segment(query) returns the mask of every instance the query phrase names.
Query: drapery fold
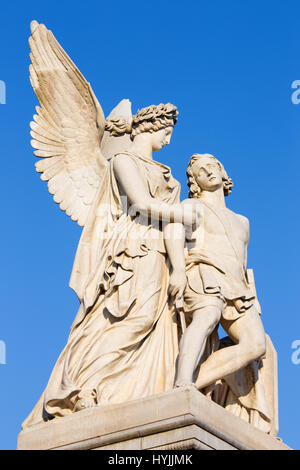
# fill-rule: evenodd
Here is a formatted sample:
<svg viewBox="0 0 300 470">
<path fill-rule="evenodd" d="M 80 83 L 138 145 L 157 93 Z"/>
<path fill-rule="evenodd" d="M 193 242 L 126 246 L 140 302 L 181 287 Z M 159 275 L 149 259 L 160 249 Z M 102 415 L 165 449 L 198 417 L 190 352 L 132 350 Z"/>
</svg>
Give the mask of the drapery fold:
<svg viewBox="0 0 300 470">
<path fill-rule="evenodd" d="M 178 354 L 177 326 L 173 309 L 168 302 L 168 266 L 162 231 L 158 224 L 152 223 L 139 216 L 131 217 L 124 208 L 124 195 L 120 194 L 113 170 L 114 165 L 110 162 L 82 235 L 76 255 L 70 285 L 77 294 L 81 302 L 79 310 L 72 326 L 68 341 L 55 366 L 43 396 L 22 426 L 26 427 L 35 424 L 46 418 L 60 417 L 72 413 L 79 395 L 86 391 L 93 392 L 99 406 L 122 402 L 159 393 L 173 388 L 176 358 Z M 179 203 L 180 185 L 172 178 L 169 167 L 133 154 L 127 153 L 134 163 L 151 196 L 170 204 Z"/>
</svg>

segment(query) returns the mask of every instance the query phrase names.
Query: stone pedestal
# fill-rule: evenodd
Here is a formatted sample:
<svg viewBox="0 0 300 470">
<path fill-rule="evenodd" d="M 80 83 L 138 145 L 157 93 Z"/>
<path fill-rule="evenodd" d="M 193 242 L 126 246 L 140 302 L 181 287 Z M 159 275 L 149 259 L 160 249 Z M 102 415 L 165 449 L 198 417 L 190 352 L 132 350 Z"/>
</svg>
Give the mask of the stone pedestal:
<svg viewBox="0 0 300 470">
<path fill-rule="evenodd" d="M 78 412 L 64 418 L 60 418 L 25 429 L 19 434 L 18 443 L 18 450 L 27 450 L 31 449 L 42 450 L 50 449 L 83 450 L 91 449 L 98 450 L 141 450 L 145 449 L 158 450 L 183 450 L 187 449 L 210 450 L 290 450 L 290 448 L 279 440 L 266 434 L 238 418 L 218 405 L 210 401 L 193 387 L 185 387 L 157 395 L 112 406 L 100 406 Z"/>
</svg>

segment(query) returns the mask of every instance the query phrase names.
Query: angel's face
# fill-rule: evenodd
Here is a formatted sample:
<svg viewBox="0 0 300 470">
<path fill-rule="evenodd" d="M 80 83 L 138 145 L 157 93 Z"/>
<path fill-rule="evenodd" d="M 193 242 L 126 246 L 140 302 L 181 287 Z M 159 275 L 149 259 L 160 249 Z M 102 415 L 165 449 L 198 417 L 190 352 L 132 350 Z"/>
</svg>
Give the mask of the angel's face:
<svg viewBox="0 0 300 470">
<path fill-rule="evenodd" d="M 164 128 L 152 133 L 151 135 L 152 145 L 152 149 L 153 151 L 157 151 L 161 150 L 161 148 L 170 143 L 171 138 L 173 130 L 173 126 L 169 126 L 169 127 Z"/>
</svg>

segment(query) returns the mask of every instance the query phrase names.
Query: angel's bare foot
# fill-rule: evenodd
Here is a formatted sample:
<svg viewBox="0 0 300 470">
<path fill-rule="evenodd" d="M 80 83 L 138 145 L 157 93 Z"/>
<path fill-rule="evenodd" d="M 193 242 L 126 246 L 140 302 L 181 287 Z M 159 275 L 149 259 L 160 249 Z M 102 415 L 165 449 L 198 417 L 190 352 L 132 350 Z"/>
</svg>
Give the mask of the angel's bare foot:
<svg viewBox="0 0 300 470">
<path fill-rule="evenodd" d="M 96 398 L 96 394 L 94 390 L 83 390 L 79 393 L 77 401 L 74 408 L 74 412 L 80 411 L 84 409 L 95 407 L 97 405 Z"/>
</svg>

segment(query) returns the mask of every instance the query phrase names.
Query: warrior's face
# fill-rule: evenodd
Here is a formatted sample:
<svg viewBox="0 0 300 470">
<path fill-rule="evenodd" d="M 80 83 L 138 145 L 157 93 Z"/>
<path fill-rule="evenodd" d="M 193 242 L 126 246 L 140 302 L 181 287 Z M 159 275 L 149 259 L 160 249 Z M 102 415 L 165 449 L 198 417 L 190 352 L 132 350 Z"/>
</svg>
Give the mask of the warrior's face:
<svg viewBox="0 0 300 470">
<path fill-rule="evenodd" d="M 220 166 L 217 161 L 213 158 L 207 156 L 203 156 L 194 162 L 192 169 L 194 177 L 201 190 L 210 191 L 214 191 L 219 188 L 223 186 L 222 176 L 222 172 Z"/>
</svg>

